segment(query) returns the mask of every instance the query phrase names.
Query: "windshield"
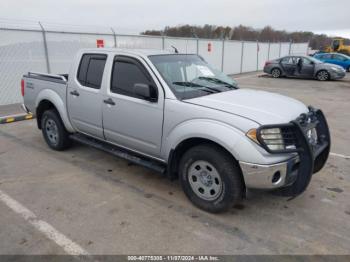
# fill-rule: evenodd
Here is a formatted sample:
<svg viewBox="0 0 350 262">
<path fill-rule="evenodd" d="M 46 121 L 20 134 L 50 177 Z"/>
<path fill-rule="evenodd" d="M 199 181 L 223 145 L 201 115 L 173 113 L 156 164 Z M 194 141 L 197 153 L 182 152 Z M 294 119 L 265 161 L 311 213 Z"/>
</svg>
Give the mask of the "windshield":
<svg viewBox="0 0 350 262">
<path fill-rule="evenodd" d="M 153 55 L 148 57 L 150 59 L 169 86 L 177 98 L 181 100 L 193 98 L 220 92 L 223 92 L 237 89 L 237 85 L 235 81 L 221 72 L 213 68 L 200 57 L 196 55 L 173 54 L 171 55 Z"/>
<path fill-rule="evenodd" d="M 317 59 L 313 57 L 308 57 L 306 58 L 312 61 L 317 64 L 322 63 L 324 63 L 318 59 Z"/>
</svg>

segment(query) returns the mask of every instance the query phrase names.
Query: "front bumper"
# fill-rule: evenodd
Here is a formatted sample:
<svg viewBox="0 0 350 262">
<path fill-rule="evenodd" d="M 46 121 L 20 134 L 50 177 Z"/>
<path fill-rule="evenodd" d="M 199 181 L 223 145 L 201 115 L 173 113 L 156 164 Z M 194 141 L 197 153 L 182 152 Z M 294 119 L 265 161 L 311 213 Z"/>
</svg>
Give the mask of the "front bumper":
<svg viewBox="0 0 350 262">
<path fill-rule="evenodd" d="M 243 162 L 239 162 L 244 178 L 245 184 L 247 188 L 266 189 L 271 189 L 278 188 L 292 184 L 296 179 L 298 172 L 299 161 L 299 157 L 297 156 L 284 162 L 268 165 L 260 165 L 252 163 Z"/>
<path fill-rule="evenodd" d="M 270 154 L 280 154 L 287 153 L 291 155 L 289 159 L 283 162 L 266 165 L 254 164 L 256 163 L 239 162 L 247 189 L 248 188 L 267 189 L 273 189 L 288 186 L 294 183 L 299 178 L 307 180 L 311 179 L 312 174 L 321 170 L 328 158 L 330 147 L 330 136 L 327 122 L 321 110 L 316 110 L 310 107 L 310 112 L 307 114 L 303 114 L 295 120 L 288 124 L 289 130 L 295 130 L 295 138 L 297 142 L 297 145 L 294 151 L 289 150 L 285 152 L 281 151 L 272 151 L 263 146 Z M 317 142 L 312 144 L 307 136 L 308 132 L 312 128 L 316 128 L 318 136 Z M 279 125 L 283 126 L 287 125 Z"/>
<path fill-rule="evenodd" d="M 336 80 L 344 78 L 346 76 L 346 72 L 345 70 L 343 71 L 331 71 L 330 73 L 330 77 L 332 80 Z"/>
</svg>

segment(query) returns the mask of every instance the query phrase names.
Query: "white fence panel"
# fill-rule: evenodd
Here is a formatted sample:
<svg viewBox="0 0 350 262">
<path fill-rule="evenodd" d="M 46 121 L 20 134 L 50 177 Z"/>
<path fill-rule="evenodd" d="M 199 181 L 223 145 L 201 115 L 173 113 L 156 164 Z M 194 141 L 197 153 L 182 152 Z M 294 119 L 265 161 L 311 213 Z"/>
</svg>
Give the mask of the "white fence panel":
<svg viewBox="0 0 350 262">
<path fill-rule="evenodd" d="M 280 57 L 286 56 L 289 55 L 290 51 L 290 43 L 281 43 L 281 48 Z"/>
<path fill-rule="evenodd" d="M 114 40 L 113 35 L 101 35 L 79 34 L 58 33 L 54 33 L 48 32 L 46 35 L 48 50 L 50 64 L 50 68 L 52 73 L 68 73 L 71 64 L 76 55 L 77 51 L 83 48 L 96 48 L 98 39 L 104 40 L 104 47 L 114 47 Z"/>
<path fill-rule="evenodd" d="M 20 91 L 20 83 L 21 77 L 29 71 L 33 71 L 46 72 L 46 64 L 43 41 L 43 37 L 41 32 L 19 31 L 2 30 L 1 28 L 0 33 L 0 90 L 0 105 L 19 103 L 23 101 Z"/>
<path fill-rule="evenodd" d="M 308 47 L 308 43 L 293 43 L 291 49 L 291 54 L 296 55 L 306 55 L 307 53 Z"/>
<path fill-rule="evenodd" d="M 229 74 L 236 74 L 240 73 L 241 66 L 242 52 L 242 42 L 237 41 L 225 41 L 224 54 L 224 70 L 223 68 L 224 73 Z"/>
<path fill-rule="evenodd" d="M 140 49 L 138 48 L 147 49 L 162 49 L 163 47 L 162 38 L 160 37 L 156 37 L 136 36 L 118 36 L 116 37 L 117 41 L 117 47 L 120 48 L 125 48 Z"/>
<path fill-rule="evenodd" d="M 270 51 L 269 60 L 272 60 L 280 57 L 280 44 L 278 43 L 271 43 L 270 46 Z"/>
<path fill-rule="evenodd" d="M 257 69 L 257 43 L 255 42 L 244 42 L 243 52 L 242 71 L 243 72 L 249 72 L 256 71 Z"/>
<path fill-rule="evenodd" d="M 197 52 L 197 42 L 196 40 L 186 39 L 166 38 L 164 40 L 164 49 L 173 51 L 174 49 L 171 47 L 173 46 L 177 48 L 177 49 L 180 53 L 191 54 L 196 54 Z"/>
<path fill-rule="evenodd" d="M 210 64 L 217 69 L 221 70 L 222 60 L 222 41 L 214 40 L 199 40 L 198 44 L 199 48 L 198 53 Z M 211 49 L 209 52 L 208 47 L 209 43 L 211 47 Z"/>
<path fill-rule="evenodd" d="M 265 64 L 265 62 L 269 60 L 268 58 L 269 48 L 269 44 L 267 43 L 259 43 L 258 63 L 258 70 L 262 70 Z"/>
</svg>

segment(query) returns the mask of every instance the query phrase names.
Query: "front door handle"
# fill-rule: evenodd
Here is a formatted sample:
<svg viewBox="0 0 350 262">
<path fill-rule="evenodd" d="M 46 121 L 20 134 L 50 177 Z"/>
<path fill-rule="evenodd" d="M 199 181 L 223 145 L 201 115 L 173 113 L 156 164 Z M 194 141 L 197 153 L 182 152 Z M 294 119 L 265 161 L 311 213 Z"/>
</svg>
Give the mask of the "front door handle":
<svg viewBox="0 0 350 262">
<path fill-rule="evenodd" d="M 79 92 L 78 93 L 75 89 L 74 91 L 71 91 L 70 94 L 74 96 L 79 96 L 80 95 Z"/>
<path fill-rule="evenodd" d="M 115 104 L 115 102 L 110 98 L 103 100 L 104 103 L 110 105 L 114 106 Z"/>
</svg>

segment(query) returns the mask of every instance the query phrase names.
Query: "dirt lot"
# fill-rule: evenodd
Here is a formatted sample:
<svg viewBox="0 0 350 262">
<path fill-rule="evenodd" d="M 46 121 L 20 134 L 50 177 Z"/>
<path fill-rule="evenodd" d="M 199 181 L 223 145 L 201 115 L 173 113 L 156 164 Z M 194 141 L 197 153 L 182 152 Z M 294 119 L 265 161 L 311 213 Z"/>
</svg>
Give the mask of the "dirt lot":
<svg viewBox="0 0 350 262">
<path fill-rule="evenodd" d="M 183 193 L 177 181 L 171 182 L 158 174 L 85 146 L 77 145 L 65 152 L 56 152 L 49 149 L 44 142 L 34 119 L 0 126 L 0 254 L 63 254 L 67 253 L 114 254 L 350 254 L 350 158 L 350 141 L 348 137 L 350 128 L 350 75 L 343 81 L 321 82 L 311 80 L 275 79 L 250 75 L 236 76 L 241 88 L 252 88 L 285 94 L 323 109 L 328 119 L 332 135 L 332 153 L 325 168 L 314 177 L 307 191 L 296 199 L 281 198 L 266 192 L 250 192 L 247 199 L 227 213 L 216 215 L 205 213 L 192 206 Z"/>
</svg>

